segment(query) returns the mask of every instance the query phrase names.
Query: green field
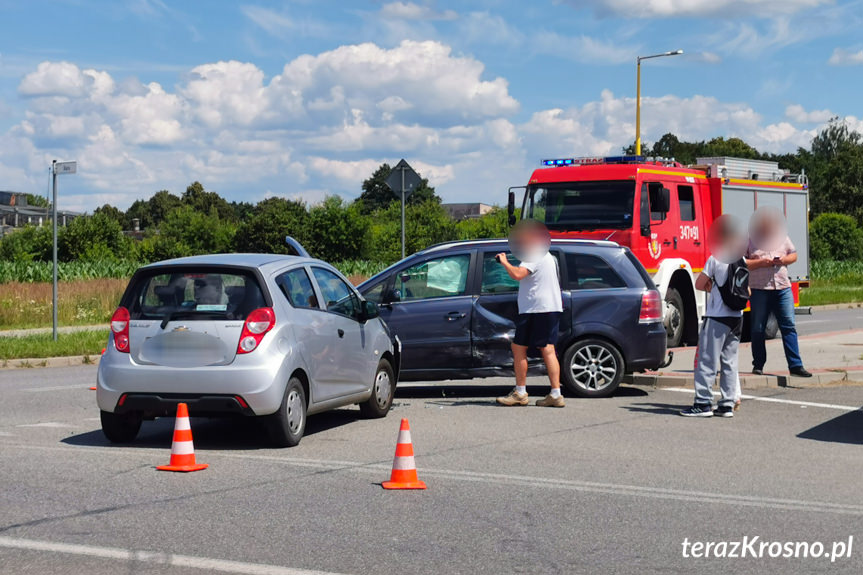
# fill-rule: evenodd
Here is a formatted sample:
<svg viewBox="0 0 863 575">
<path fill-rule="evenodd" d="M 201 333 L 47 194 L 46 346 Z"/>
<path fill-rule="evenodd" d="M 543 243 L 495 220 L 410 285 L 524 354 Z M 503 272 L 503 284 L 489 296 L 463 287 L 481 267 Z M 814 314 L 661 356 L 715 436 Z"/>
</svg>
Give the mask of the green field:
<svg viewBox="0 0 863 575">
<path fill-rule="evenodd" d="M 838 262 L 832 261 L 821 262 L 817 261 L 812 263 L 811 276 L 811 286 L 800 290 L 800 304 L 806 306 L 863 302 L 863 262 L 853 261 Z"/>
<path fill-rule="evenodd" d="M 51 333 L 43 333 L 14 337 L 0 337 L 0 365 L 7 360 L 30 358 L 41 358 L 82 355 L 98 357 L 108 341 L 108 332 L 107 328 L 103 330 L 91 330 L 58 334 L 58 341 L 53 341 Z"/>
</svg>

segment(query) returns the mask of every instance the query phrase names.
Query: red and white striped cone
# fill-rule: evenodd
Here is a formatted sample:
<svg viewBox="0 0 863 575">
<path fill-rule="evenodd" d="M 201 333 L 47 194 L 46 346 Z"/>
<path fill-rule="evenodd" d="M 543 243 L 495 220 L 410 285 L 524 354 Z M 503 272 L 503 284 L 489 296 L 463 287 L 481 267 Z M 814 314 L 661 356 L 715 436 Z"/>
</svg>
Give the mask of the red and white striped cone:
<svg viewBox="0 0 863 575">
<path fill-rule="evenodd" d="M 201 470 L 207 468 L 209 464 L 197 464 L 195 458 L 194 449 L 187 404 L 183 403 L 179 403 L 176 418 L 172 444 L 170 461 L 169 465 L 159 466 L 155 469 L 166 471 L 189 472 Z"/>
<path fill-rule="evenodd" d="M 383 488 L 388 489 L 426 489 L 426 484 L 418 479 L 412 444 L 408 419 L 401 419 L 401 424 L 395 453 L 390 481 L 386 481 L 382 483 Z"/>
</svg>

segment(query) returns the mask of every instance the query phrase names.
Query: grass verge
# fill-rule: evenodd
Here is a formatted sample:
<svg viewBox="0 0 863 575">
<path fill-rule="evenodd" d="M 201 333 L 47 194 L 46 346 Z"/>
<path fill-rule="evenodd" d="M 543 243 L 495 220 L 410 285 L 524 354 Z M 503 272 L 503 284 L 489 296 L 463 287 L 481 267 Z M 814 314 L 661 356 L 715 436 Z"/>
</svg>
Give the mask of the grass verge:
<svg viewBox="0 0 863 575">
<path fill-rule="evenodd" d="M 813 281 L 811 287 L 800 289 L 800 305 L 805 306 L 811 306 L 835 304 L 854 303 L 863 302 L 863 285 L 854 286 L 834 284 L 830 282 L 823 282 Z"/>
<path fill-rule="evenodd" d="M 59 324 L 65 326 L 107 324 L 116 308 L 126 286 L 127 279 L 96 279 L 61 282 L 58 286 L 58 316 Z M 5 330 L 44 327 L 51 325 L 52 303 L 52 285 L 48 283 L 35 283 L 13 282 L 0 285 L 0 326 Z"/>
<path fill-rule="evenodd" d="M 57 342 L 53 341 L 51 333 L 43 333 L 14 337 L 0 337 L 0 361 L 29 358 L 43 358 L 82 355 L 89 355 L 98 357 L 108 341 L 108 334 L 107 330 L 82 331 L 70 333 L 59 333 Z"/>
</svg>

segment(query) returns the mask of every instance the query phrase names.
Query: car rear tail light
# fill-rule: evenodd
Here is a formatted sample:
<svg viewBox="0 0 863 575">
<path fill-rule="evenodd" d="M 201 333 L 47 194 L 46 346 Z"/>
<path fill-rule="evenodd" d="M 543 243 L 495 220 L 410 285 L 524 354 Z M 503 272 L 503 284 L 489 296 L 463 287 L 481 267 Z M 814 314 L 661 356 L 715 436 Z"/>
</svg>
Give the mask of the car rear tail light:
<svg viewBox="0 0 863 575">
<path fill-rule="evenodd" d="M 643 293 L 639 318 L 639 323 L 645 324 L 648 323 L 657 323 L 662 321 L 662 300 L 658 291 L 654 290 L 648 290 Z"/>
<path fill-rule="evenodd" d="M 120 352 L 129 353 L 129 331 L 130 315 L 128 310 L 124 307 L 119 307 L 114 313 L 111 319 L 110 326 L 113 337 L 115 349 Z"/>
<path fill-rule="evenodd" d="M 243 327 L 239 341 L 237 350 L 237 354 L 243 354 L 252 352 L 257 348 L 266 333 L 274 327 L 275 321 L 275 315 L 272 308 L 260 308 L 253 311 L 248 315 Z"/>
</svg>

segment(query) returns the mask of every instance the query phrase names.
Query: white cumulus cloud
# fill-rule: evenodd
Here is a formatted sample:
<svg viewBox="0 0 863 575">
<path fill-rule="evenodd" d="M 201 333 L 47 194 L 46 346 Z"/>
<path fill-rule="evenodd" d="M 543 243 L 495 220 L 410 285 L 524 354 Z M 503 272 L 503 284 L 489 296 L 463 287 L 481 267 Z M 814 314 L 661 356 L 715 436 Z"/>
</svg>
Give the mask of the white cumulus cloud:
<svg viewBox="0 0 863 575">
<path fill-rule="evenodd" d="M 828 61 L 829 64 L 835 66 L 844 66 L 863 65 L 863 49 L 856 51 L 848 50 L 840 48 L 835 48 Z"/>
</svg>

